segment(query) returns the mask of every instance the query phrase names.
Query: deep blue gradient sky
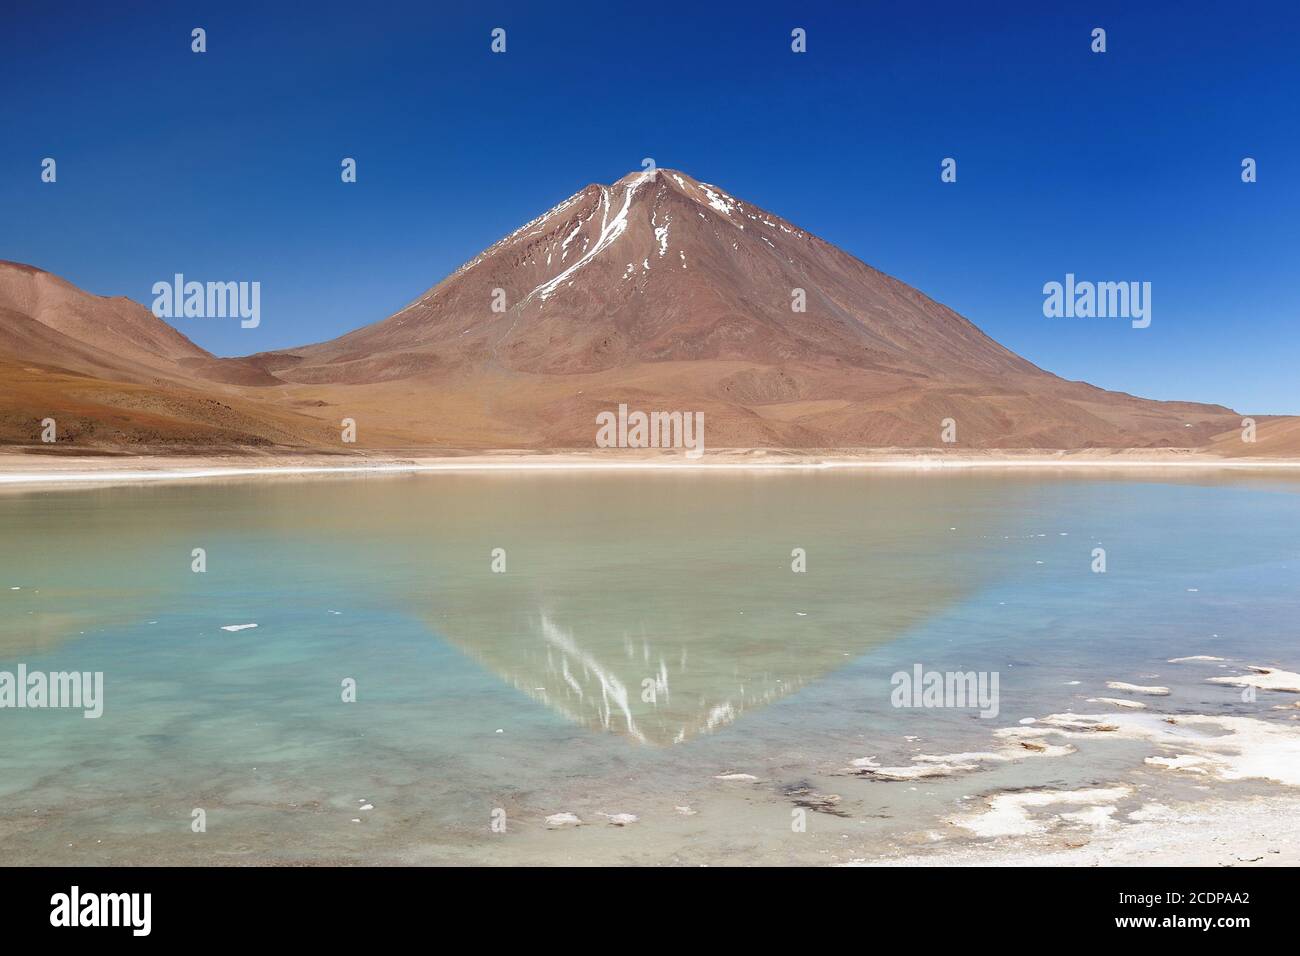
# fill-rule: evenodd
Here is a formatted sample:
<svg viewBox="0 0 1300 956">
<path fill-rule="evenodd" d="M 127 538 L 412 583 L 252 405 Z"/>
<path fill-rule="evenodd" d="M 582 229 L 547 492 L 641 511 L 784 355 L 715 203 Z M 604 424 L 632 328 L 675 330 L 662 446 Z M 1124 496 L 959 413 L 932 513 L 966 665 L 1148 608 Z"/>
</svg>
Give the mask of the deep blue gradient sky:
<svg viewBox="0 0 1300 956">
<path fill-rule="evenodd" d="M 202 346 L 229 355 L 319 341 L 387 316 L 494 241 L 590 182 L 613 182 L 650 156 L 783 216 L 958 310 L 1008 347 L 1055 373 L 1146 396 L 1221 402 L 1248 413 L 1300 413 L 1300 80 L 1300 4 L 1172 2 L 593 4 L 36 3 L 7 0 L 0 48 L 0 257 L 36 264 L 98 294 L 124 294 L 149 305 L 151 285 L 179 271 L 194 279 L 262 282 L 262 326 L 244 331 L 234 319 L 176 319 L 173 323 Z M 1041 286 L 1069 271 L 1083 279 L 1152 281 L 1152 327 L 1134 331 L 1124 319 L 1045 319 Z M 808 29 L 809 53 L 790 53 L 791 27 Z M 358 159 L 359 183 L 340 183 L 342 157 Z M 489 53 L 489 31 L 507 28 L 508 53 Z M 1092 27 L 1108 29 L 1108 53 L 1089 52 Z M 1258 159 L 1259 183 L 1240 182 L 1242 157 Z M 208 29 L 208 53 L 190 53 L 192 27 Z M 58 159 L 58 183 L 40 183 L 40 160 Z M 957 158 L 958 183 L 940 183 L 939 162 Z"/>
</svg>

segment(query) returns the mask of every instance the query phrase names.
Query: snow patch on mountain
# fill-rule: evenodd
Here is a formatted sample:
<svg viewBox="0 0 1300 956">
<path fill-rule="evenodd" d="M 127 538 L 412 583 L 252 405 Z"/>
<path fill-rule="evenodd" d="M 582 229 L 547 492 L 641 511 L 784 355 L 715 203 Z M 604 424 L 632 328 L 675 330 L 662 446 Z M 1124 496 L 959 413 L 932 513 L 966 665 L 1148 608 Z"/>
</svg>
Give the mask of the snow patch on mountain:
<svg viewBox="0 0 1300 956">
<path fill-rule="evenodd" d="M 725 197 L 725 193 L 720 195 L 706 184 L 701 184 L 701 188 L 705 193 L 711 207 L 720 212 L 729 215 L 733 212 L 734 207 L 733 202 L 727 201 L 732 197 Z"/>
<path fill-rule="evenodd" d="M 659 256 L 663 257 L 666 253 L 668 249 L 668 244 L 669 226 L 671 221 L 671 217 L 666 217 L 664 225 L 655 227 L 654 231 L 656 239 L 659 243 Z"/>
<path fill-rule="evenodd" d="M 615 242 L 627 228 L 630 205 L 637 190 L 650 176 L 650 172 L 643 172 L 625 186 L 622 207 L 612 219 L 607 215 L 611 207 L 608 187 L 601 186 L 603 215 L 601 233 L 596 242 L 573 264 L 558 275 L 534 288 L 525 298 L 525 303 L 537 295 L 543 302 L 551 295 L 578 270 Z"/>
</svg>

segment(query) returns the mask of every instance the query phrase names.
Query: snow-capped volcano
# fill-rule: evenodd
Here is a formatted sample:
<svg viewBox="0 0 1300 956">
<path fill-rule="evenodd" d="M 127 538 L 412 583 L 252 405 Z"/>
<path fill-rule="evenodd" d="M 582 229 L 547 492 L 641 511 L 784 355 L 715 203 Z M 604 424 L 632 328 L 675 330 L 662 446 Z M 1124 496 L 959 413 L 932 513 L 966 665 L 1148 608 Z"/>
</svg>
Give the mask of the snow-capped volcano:
<svg viewBox="0 0 1300 956">
<path fill-rule="evenodd" d="M 968 447 L 1079 447 L 1199 443 L 1230 426 L 1228 411 L 1218 407 L 1150 402 L 1058 379 L 1005 349 L 957 313 L 776 215 L 675 169 L 632 172 L 610 185 L 592 183 L 506 236 L 387 319 L 326 343 L 265 357 L 265 365 L 284 381 L 320 386 L 354 385 L 387 391 L 400 383 L 404 403 L 418 386 L 441 411 L 418 430 L 422 436 L 447 443 L 563 447 L 590 446 L 593 414 L 627 400 L 709 413 L 712 444 L 814 447 L 936 446 L 946 417 L 957 422 L 958 444 Z"/>
<path fill-rule="evenodd" d="M 1000 346 L 959 314 L 772 213 L 675 169 L 633 172 L 609 185 L 592 183 L 501 239 L 388 318 L 325 343 L 236 359 L 215 359 L 168 327 L 149 325 L 132 302 L 136 323 L 178 355 L 131 354 L 132 364 L 99 352 L 68 368 L 137 383 L 162 373 L 171 387 L 188 381 L 231 399 L 199 406 L 205 417 L 240 409 L 242 427 L 262 441 L 313 446 L 334 443 L 343 417 L 357 422 L 357 447 L 593 448 L 597 416 L 621 406 L 704 414 L 710 447 L 862 448 L 888 446 L 939 447 L 947 420 L 955 424 L 955 448 L 1201 447 L 1238 426 L 1240 417 L 1220 406 L 1149 401 L 1057 378 Z M 32 305 L 27 274 L 12 265 L 10 282 L 0 284 L 0 364 L 17 377 L 11 393 L 33 397 L 6 417 L 15 435 L 26 435 L 47 401 L 41 376 L 31 369 L 33 332 L 94 328 L 101 343 L 153 341 L 128 329 L 113 333 L 128 314 L 68 285 L 57 308 Z M 129 433 L 184 442 L 197 431 L 150 420 Z M 170 417 L 179 400 L 150 395 L 150 415 Z M 98 317 L 92 324 L 58 324 L 83 312 Z M 57 354 L 41 352 L 40 362 L 58 368 Z"/>
<path fill-rule="evenodd" d="M 987 374 L 1034 372 L 1033 367 L 993 342 L 963 318 L 775 215 L 674 169 L 632 173 L 611 185 L 590 185 L 499 241 L 389 319 L 331 342 L 299 351 L 310 367 L 324 361 L 352 382 L 389 377 L 376 357 L 389 353 L 434 349 L 441 366 L 486 363 L 507 370 L 552 373 L 594 372 L 634 362 L 737 360 L 830 362 L 837 367 L 907 369 L 918 373 L 956 366 Z M 287 376 L 296 379 L 310 372 L 305 367 Z"/>
</svg>

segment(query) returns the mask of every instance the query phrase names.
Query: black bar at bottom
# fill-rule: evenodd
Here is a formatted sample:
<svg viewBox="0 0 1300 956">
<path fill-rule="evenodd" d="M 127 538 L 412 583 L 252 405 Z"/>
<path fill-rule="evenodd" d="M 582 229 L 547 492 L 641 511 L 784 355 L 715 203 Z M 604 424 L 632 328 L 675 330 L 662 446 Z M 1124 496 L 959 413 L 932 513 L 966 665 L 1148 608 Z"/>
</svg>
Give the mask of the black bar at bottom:
<svg viewBox="0 0 1300 956">
<path fill-rule="evenodd" d="M 375 943 L 377 932 L 481 934 L 485 942 L 516 935 L 537 944 L 570 933 L 589 942 L 598 927 L 616 934 L 608 939 L 647 937 L 659 943 L 686 937 L 758 941 L 780 928 L 844 932 L 846 941 L 919 928 L 930 943 L 942 945 L 945 937 L 989 942 L 1000 933 L 1055 932 L 1073 939 L 1200 936 L 1229 945 L 1262 928 L 1277 931 L 1288 924 L 1293 872 L 1285 869 L 1186 868 L 1030 869 L 1019 868 L 778 870 L 774 869 L 612 870 L 265 868 L 8 869 L 0 870 L 0 918 L 6 940 L 67 937 L 205 943 L 284 939 L 299 944 Z"/>
</svg>

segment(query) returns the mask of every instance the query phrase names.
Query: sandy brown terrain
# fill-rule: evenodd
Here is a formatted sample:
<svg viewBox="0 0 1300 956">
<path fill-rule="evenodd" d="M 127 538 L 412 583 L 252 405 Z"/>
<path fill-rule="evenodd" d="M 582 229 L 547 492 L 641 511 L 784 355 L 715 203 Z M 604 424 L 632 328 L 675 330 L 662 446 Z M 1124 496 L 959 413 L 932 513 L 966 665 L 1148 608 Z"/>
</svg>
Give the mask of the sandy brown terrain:
<svg viewBox="0 0 1300 956">
<path fill-rule="evenodd" d="M 143 306 L 128 299 L 94 296 L 42 270 L 0 261 L 0 447 L 52 455 L 70 450 L 199 452 L 240 448 L 307 447 L 327 445 L 331 434 L 314 418 L 300 413 L 279 394 L 262 395 L 248 384 L 258 376 L 243 359 L 220 359 L 201 349 Z M 42 420 L 54 418 L 57 442 L 42 443 Z"/>
<path fill-rule="evenodd" d="M 1243 429 L 1238 427 L 1213 437 L 1206 449 L 1212 453 L 1230 458 L 1253 457 L 1286 458 L 1300 458 L 1300 418 L 1292 416 L 1256 416 L 1256 439 L 1253 444 L 1242 440 Z"/>
<path fill-rule="evenodd" d="M 598 413 L 618 408 L 704 413 L 707 447 L 791 449 L 933 448 L 947 418 L 957 423 L 954 450 L 1198 449 L 1229 457 L 1300 457 L 1300 419 L 1257 416 L 1257 442 L 1241 441 L 1242 414 L 1218 405 L 1153 401 L 1061 379 L 1012 354 L 955 312 L 794 225 L 681 173 L 664 169 L 586 188 L 500 241 L 389 318 L 328 342 L 242 358 L 216 358 L 131 299 L 94 296 L 34 267 L 0 262 L 0 448 L 44 455 L 74 450 L 145 454 L 394 450 L 592 449 Z M 58 421 L 57 443 L 41 443 L 41 420 Z M 356 444 L 341 441 L 345 417 L 357 422 Z"/>
</svg>

